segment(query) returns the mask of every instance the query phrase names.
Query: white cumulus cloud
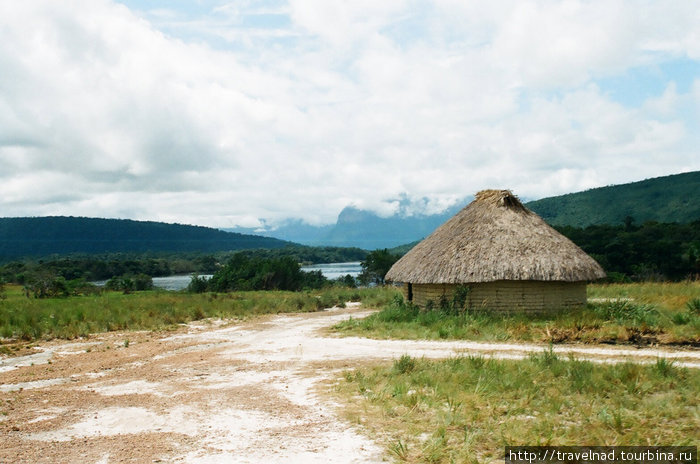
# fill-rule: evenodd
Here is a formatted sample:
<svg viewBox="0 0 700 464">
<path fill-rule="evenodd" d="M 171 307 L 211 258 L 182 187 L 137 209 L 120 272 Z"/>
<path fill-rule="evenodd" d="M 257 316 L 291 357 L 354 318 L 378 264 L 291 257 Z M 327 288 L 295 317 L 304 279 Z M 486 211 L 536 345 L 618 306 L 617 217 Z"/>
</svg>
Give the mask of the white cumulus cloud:
<svg viewBox="0 0 700 464">
<path fill-rule="evenodd" d="M 226 227 L 301 218 L 313 223 L 331 223 L 343 207 L 352 204 L 390 215 L 398 207 L 397 198 L 413 200 L 417 210 L 434 212 L 485 187 L 507 187 L 528 199 L 700 168 L 697 150 L 698 81 L 688 89 L 676 83 L 690 79 L 680 67 L 666 66 L 680 61 L 696 65 L 700 57 L 700 7 L 691 2 L 512 0 L 480 4 L 452 0 L 371 2 L 323 1 L 217 2 L 193 3 L 191 9 L 163 2 L 93 0 L 0 2 L 0 78 L 0 215 L 13 216 L 61 214 L 148 219 Z M 636 102 L 620 101 L 607 78 L 616 77 L 620 87 L 641 68 L 658 77 L 658 90 Z"/>
</svg>

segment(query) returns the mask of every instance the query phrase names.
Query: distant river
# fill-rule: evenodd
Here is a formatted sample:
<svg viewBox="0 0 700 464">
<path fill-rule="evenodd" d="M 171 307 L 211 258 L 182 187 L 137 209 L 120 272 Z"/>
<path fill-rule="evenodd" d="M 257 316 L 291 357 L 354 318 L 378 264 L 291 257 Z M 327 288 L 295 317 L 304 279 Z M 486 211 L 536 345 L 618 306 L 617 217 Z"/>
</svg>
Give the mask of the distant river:
<svg viewBox="0 0 700 464">
<path fill-rule="evenodd" d="M 191 280 L 191 275 L 172 275 L 174 276 L 160 277 L 153 277 L 153 283 L 154 287 L 167 290 L 171 290 L 175 291 L 184 289 L 188 286 Z M 208 279 L 213 275 L 207 274 L 203 274 L 199 276 Z"/>
<path fill-rule="evenodd" d="M 354 277 L 358 276 L 362 270 L 360 262 L 347 262 L 343 263 L 331 263 L 310 265 L 300 267 L 304 271 L 313 271 L 320 270 L 325 277 L 331 280 L 350 274 Z M 191 275 L 174 275 L 165 277 L 153 277 L 153 283 L 154 287 L 173 291 L 181 290 L 187 287 L 191 279 Z M 105 281 L 93 282 L 101 286 L 107 282 Z M 199 275 L 208 279 L 212 275 Z"/>
<path fill-rule="evenodd" d="M 331 263 L 310 265 L 300 267 L 304 271 L 313 271 L 320 270 L 325 277 L 331 280 L 350 274 L 351 276 L 356 277 L 360 274 L 362 270 L 360 262 L 346 262 L 344 263 Z"/>
</svg>

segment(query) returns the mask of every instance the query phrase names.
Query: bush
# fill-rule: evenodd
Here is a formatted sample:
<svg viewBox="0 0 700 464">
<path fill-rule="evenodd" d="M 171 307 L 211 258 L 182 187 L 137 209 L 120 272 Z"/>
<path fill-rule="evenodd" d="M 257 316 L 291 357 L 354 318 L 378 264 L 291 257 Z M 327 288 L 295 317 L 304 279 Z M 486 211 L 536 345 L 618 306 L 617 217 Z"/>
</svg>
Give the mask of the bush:
<svg viewBox="0 0 700 464">
<path fill-rule="evenodd" d="M 298 262 L 291 257 L 271 258 L 250 257 L 243 253 L 236 253 L 224 267 L 217 271 L 207 283 L 209 290 L 222 292 L 248 290 L 284 290 L 297 291 L 305 288 L 316 289 L 329 285 L 328 280 L 322 275 L 321 271 L 307 272 L 302 272 Z"/>
<path fill-rule="evenodd" d="M 335 282 L 339 284 L 339 285 L 351 288 L 355 288 L 357 287 L 357 283 L 355 278 L 351 275 L 350 274 L 346 274 L 345 276 L 338 277 Z"/>
<path fill-rule="evenodd" d="M 700 298 L 694 298 L 686 303 L 686 307 L 688 311 L 697 315 L 700 315 Z"/>
<path fill-rule="evenodd" d="M 405 303 L 403 299 L 400 295 L 397 295 L 391 304 L 378 313 L 377 313 L 375 317 L 382 322 L 409 322 L 415 320 L 419 313 L 419 308 L 411 303 Z"/>
<path fill-rule="evenodd" d="M 415 368 L 416 364 L 415 360 L 408 355 L 404 353 L 399 359 L 394 362 L 394 371 L 400 374 L 404 374 L 412 372 Z"/>
<path fill-rule="evenodd" d="M 383 285 L 385 277 L 389 270 L 400 257 L 401 256 L 391 253 L 386 249 L 381 250 L 375 250 L 369 253 L 365 259 L 361 264 L 362 268 L 362 272 L 358 277 L 359 282 L 364 285 L 368 285 L 373 283 Z"/>
<path fill-rule="evenodd" d="M 153 278 L 145 274 L 128 275 L 116 276 L 109 279 L 105 285 L 106 289 L 110 290 L 123 291 L 126 295 L 134 291 L 141 291 L 153 289 Z"/>
<path fill-rule="evenodd" d="M 625 300 L 615 300 L 595 305 L 593 309 L 596 315 L 607 320 L 614 320 L 619 323 L 632 322 L 636 324 L 640 324 L 644 323 L 650 325 L 654 325 L 657 321 L 659 313 L 652 305 L 644 304 L 638 304 Z"/>
<path fill-rule="evenodd" d="M 187 287 L 187 292 L 192 293 L 203 293 L 207 291 L 208 287 L 208 282 L 206 278 L 193 274 L 191 278 L 190 282 Z"/>
</svg>

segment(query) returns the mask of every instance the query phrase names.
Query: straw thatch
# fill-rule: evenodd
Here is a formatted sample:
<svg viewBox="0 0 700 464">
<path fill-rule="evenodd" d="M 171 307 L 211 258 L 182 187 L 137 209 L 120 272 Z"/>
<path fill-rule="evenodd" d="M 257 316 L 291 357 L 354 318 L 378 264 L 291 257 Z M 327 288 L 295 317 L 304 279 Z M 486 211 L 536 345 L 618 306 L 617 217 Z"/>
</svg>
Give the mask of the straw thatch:
<svg viewBox="0 0 700 464">
<path fill-rule="evenodd" d="M 419 284 L 460 284 L 514 280 L 581 282 L 605 277 L 605 273 L 598 263 L 572 242 L 545 223 L 539 216 L 523 206 L 517 197 L 507 190 L 485 190 L 477 193 L 475 200 L 422 241 L 395 263 L 386 276 L 386 280 Z"/>
</svg>

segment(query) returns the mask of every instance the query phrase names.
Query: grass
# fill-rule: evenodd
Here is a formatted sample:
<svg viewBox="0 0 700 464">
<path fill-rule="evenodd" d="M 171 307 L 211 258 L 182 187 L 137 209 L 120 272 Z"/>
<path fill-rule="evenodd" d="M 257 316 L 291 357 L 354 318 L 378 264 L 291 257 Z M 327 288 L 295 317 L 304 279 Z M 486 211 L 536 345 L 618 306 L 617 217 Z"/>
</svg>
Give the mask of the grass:
<svg viewBox="0 0 700 464">
<path fill-rule="evenodd" d="M 700 370 L 680 368 L 663 358 L 650 365 L 626 363 L 613 365 L 596 364 L 571 358 L 561 359 L 549 349 L 522 361 L 488 359 L 481 357 L 462 357 L 439 361 L 430 361 L 403 356 L 391 365 L 378 365 L 345 372 L 334 391 L 343 401 L 345 414 L 351 421 L 361 424 L 374 436 L 382 437 L 388 452 L 396 461 L 437 463 L 502 461 L 504 446 L 547 445 L 696 445 L 700 425 Z"/>
<path fill-rule="evenodd" d="M 314 311 L 350 301 L 361 301 L 370 307 L 380 307 L 390 301 L 394 294 L 391 290 L 379 288 L 369 289 L 330 288 L 311 292 L 262 291 L 256 292 L 237 292 L 222 294 L 193 294 L 158 291 L 138 292 L 126 295 L 118 292 L 104 292 L 99 295 L 44 299 L 26 298 L 19 287 L 7 286 L 5 299 L 0 300 L 0 338 L 29 341 L 39 339 L 84 337 L 97 332 L 124 330 L 153 330 L 166 329 L 182 323 L 209 318 L 234 318 L 243 319 L 263 314 Z"/>
<path fill-rule="evenodd" d="M 585 308 L 554 314 L 533 315 L 529 314 L 492 315 L 487 312 L 465 312 L 457 314 L 440 310 L 424 311 L 411 305 L 403 304 L 399 299 L 376 314 L 364 319 L 353 319 L 337 324 L 333 329 L 340 334 L 379 338 L 422 339 L 463 339 L 487 341 L 508 341 L 554 343 L 570 342 L 587 343 L 611 343 L 700 345 L 700 283 L 694 282 L 672 283 L 662 283 L 589 285 L 589 298 L 592 302 Z"/>
<path fill-rule="evenodd" d="M 663 310 L 672 311 L 684 309 L 694 299 L 700 301 L 700 282 L 684 281 L 686 282 L 668 283 L 652 282 L 620 284 L 594 284 L 588 286 L 588 299 L 603 298 L 610 298 L 614 299 L 629 298 L 636 302 L 653 305 Z"/>
</svg>

